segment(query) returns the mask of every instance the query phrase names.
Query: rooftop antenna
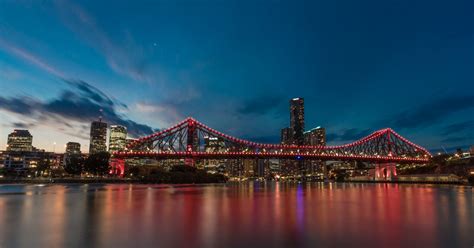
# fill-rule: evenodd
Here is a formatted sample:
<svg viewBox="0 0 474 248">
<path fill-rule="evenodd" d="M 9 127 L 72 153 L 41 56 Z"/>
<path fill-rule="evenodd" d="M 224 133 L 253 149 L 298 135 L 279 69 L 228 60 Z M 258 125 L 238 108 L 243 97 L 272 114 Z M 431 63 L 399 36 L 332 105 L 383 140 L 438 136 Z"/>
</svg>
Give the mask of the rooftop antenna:
<svg viewBox="0 0 474 248">
<path fill-rule="evenodd" d="M 100 111 L 99 120 L 99 122 L 102 122 L 103 110 L 103 109 L 98 110 Z"/>
</svg>

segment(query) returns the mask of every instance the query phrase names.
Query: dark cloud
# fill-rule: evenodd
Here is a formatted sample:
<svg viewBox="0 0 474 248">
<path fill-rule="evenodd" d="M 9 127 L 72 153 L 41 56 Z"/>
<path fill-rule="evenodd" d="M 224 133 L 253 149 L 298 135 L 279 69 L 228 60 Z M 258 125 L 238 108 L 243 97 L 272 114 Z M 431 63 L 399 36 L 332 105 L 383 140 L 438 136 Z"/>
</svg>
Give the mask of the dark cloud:
<svg viewBox="0 0 474 248">
<path fill-rule="evenodd" d="M 8 111 L 24 115 L 29 115 L 30 113 L 31 115 L 34 110 L 34 106 L 38 104 L 38 102 L 37 101 L 33 99 L 28 97 L 14 98 L 5 98 L 0 96 L 0 108 L 2 108 Z"/>
<path fill-rule="evenodd" d="M 276 144 L 280 143 L 280 136 L 276 135 L 270 135 L 272 136 L 267 136 L 249 137 L 245 138 L 245 139 L 253 142 L 269 144 Z"/>
<path fill-rule="evenodd" d="M 43 102 L 36 99 L 21 97 L 6 98 L 0 97 L 0 109 L 4 109 L 8 111 L 29 117 L 34 117 L 39 120 L 53 119 L 67 128 L 72 128 L 67 122 L 71 120 L 88 123 L 97 119 L 101 116 L 110 124 L 116 124 L 126 126 L 131 136 L 140 136 L 150 134 L 154 132 L 152 128 L 146 125 L 134 122 L 121 115 L 116 112 L 116 106 L 126 107 L 125 105 L 115 102 L 101 91 L 87 83 L 79 80 L 66 80 L 66 83 L 72 88 L 63 91 L 58 98 Z"/>
<path fill-rule="evenodd" d="M 239 114 L 246 115 L 263 115 L 273 111 L 277 111 L 277 113 L 283 113 L 283 108 L 280 107 L 284 105 L 286 98 L 278 96 L 263 96 L 261 97 L 257 97 L 246 101 L 242 105 L 237 111 Z"/>
<path fill-rule="evenodd" d="M 343 132 L 335 133 L 328 133 L 326 137 L 328 142 L 335 141 L 352 141 L 360 139 L 367 136 L 373 132 L 373 130 L 369 129 L 365 129 L 361 130 L 356 128 L 350 128 L 352 129 L 348 129 L 341 131 Z"/>
<path fill-rule="evenodd" d="M 474 127 L 474 120 L 469 120 L 471 121 L 467 121 L 453 124 L 445 126 L 443 129 L 443 135 L 448 135 L 456 133 L 464 132 L 465 131 L 472 130 Z"/>
<path fill-rule="evenodd" d="M 444 143 L 455 143 L 464 142 L 472 139 L 470 138 L 472 137 L 464 136 L 454 136 L 452 137 L 448 137 L 442 140 L 441 142 Z"/>
<path fill-rule="evenodd" d="M 455 95 L 433 100 L 433 101 L 403 112 L 386 121 L 386 123 L 391 123 L 391 126 L 397 129 L 406 129 L 415 128 L 432 125 L 438 121 L 446 118 L 453 113 L 472 108 L 474 107 L 474 95 L 456 96 Z"/>
<path fill-rule="evenodd" d="M 13 128 L 24 129 L 30 128 L 36 125 L 33 124 L 30 124 L 19 122 L 13 122 L 15 123 L 11 123 L 11 126 L 15 127 Z"/>
</svg>

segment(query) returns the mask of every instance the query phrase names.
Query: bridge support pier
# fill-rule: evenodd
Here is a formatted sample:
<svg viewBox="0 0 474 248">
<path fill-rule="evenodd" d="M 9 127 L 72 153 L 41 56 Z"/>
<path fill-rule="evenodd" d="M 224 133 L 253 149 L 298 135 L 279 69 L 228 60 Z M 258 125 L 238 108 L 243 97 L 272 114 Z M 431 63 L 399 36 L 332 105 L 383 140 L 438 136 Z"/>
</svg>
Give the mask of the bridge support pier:
<svg viewBox="0 0 474 248">
<path fill-rule="evenodd" d="M 375 169 L 375 173 L 374 177 L 375 181 L 382 181 L 391 180 L 396 177 L 397 177 L 396 164 L 394 163 L 384 163 L 380 164 L 376 164 Z"/>
<path fill-rule="evenodd" d="M 122 178 L 123 176 L 124 178 L 125 166 L 125 160 L 123 159 L 119 159 L 113 158 L 115 159 L 111 159 L 109 165 L 110 163 L 111 170 L 110 168 L 109 174 L 113 175 L 117 175 Z"/>
<path fill-rule="evenodd" d="M 195 164 L 195 159 L 193 158 L 186 158 L 185 161 L 185 165 L 189 166 L 193 166 L 194 168 Z"/>
</svg>

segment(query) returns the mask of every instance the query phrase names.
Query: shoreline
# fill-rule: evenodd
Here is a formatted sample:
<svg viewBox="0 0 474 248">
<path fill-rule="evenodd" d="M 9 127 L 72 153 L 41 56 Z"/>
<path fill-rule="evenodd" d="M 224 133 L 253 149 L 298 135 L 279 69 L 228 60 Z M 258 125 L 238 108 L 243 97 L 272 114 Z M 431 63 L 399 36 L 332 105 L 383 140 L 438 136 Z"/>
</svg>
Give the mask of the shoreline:
<svg viewBox="0 0 474 248">
<path fill-rule="evenodd" d="M 0 185 L 29 184 L 170 184 L 168 183 L 158 183 L 154 180 L 132 179 L 108 178 L 46 178 L 42 179 L 0 179 Z M 375 184 L 379 183 L 384 184 L 388 183 L 393 184 L 427 184 L 446 185 L 473 186 L 473 184 L 462 182 L 448 182 L 426 181 L 379 181 L 361 180 L 356 181 L 351 181 L 333 182 L 340 183 L 368 183 Z M 204 183 L 172 183 L 175 184 L 206 184 Z M 291 183 L 295 183 L 295 181 L 287 181 Z M 230 181 L 227 183 L 236 183 Z M 324 182 L 322 181 L 314 181 L 317 182 Z"/>
</svg>

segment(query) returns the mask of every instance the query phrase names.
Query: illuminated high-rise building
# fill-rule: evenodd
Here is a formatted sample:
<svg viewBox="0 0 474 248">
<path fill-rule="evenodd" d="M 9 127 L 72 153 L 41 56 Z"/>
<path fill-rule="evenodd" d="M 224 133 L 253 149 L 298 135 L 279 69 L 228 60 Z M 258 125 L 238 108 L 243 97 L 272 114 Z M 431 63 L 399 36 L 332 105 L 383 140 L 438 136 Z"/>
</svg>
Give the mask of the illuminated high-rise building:
<svg viewBox="0 0 474 248">
<path fill-rule="evenodd" d="M 68 142 L 66 145 L 66 152 L 65 150 L 66 155 L 80 155 L 81 153 L 81 144 L 76 142 Z"/>
<path fill-rule="evenodd" d="M 8 135 L 7 146 L 7 151 L 20 152 L 29 152 L 33 150 L 32 142 L 33 138 L 33 137 L 28 130 L 14 130 L 13 132 Z"/>
<path fill-rule="evenodd" d="M 302 98 L 294 98 L 290 100 L 290 127 L 292 131 L 291 138 L 292 136 L 292 143 L 298 145 L 303 145 L 304 143 L 305 120 L 304 119 L 304 99 Z"/>
<path fill-rule="evenodd" d="M 281 130 L 281 144 L 285 145 L 289 145 L 292 144 L 292 132 L 291 128 L 287 127 L 282 129 Z"/>
<path fill-rule="evenodd" d="M 125 150 L 125 148 L 127 144 L 127 131 L 126 127 L 118 125 L 111 125 L 110 129 L 109 146 L 109 151 L 112 152 Z"/>
<path fill-rule="evenodd" d="M 217 137 L 204 136 L 204 148 L 206 152 L 222 152 L 225 148 L 225 143 L 221 138 Z"/>
<path fill-rule="evenodd" d="M 326 144 L 326 133 L 324 128 L 321 127 L 317 127 L 305 132 L 304 131 L 305 145 L 316 146 L 325 146 Z"/>
<path fill-rule="evenodd" d="M 326 144 L 326 135 L 325 128 L 319 127 L 317 127 L 305 132 L 304 133 L 305 141 L 305 145 L 314 146 L 325 146 Z M 305 161 L 306 173 L 312 175 L 317 172 L 323 171 L 324 174 L 326 172 L 325 168 L 325 164 L 323 161 L 317 160 L 312 160 L 310 161 Z"/>
<path fill-rule="evenodd" d="M 106 152 L 107 150 L 106 142 L 107 138 L 107 123 L 103 122 L 100 119 L 99 121 L 95 121 L 91 123 L 90 140 L 89 153 L 92 154 L 103 152 Z"/>
</svg>

